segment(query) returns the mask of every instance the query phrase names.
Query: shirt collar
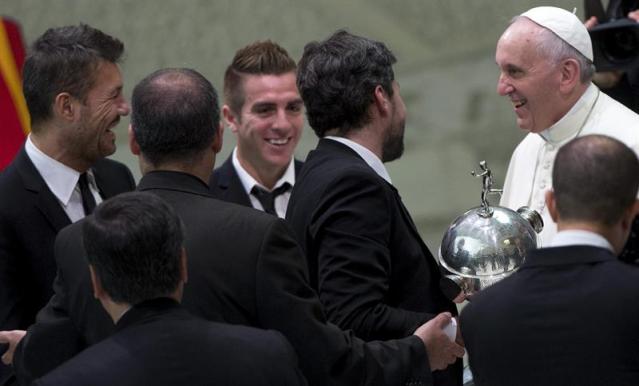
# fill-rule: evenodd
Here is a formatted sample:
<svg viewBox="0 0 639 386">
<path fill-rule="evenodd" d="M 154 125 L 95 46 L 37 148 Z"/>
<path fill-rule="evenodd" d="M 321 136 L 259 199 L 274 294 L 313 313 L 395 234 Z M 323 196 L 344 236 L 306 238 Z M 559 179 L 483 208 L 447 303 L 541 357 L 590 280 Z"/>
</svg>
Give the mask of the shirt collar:
<svg viewBox="0 0 639 386">
<path fill-rule="evenodd" d="M 267 190 L 270 190 L 256 181 L 242 166 L 237 155 L 237 147 L 235 147 L 232 153 L 232 163 L 236 171 L 245 191 L 249 194 L 254 186 L 256 185 Z M 273 190 L 288 182 L 293 187 L 295 183 L 295 172 L 294 157 L 292 157 L 288 166 L 281 178 L 274 185 Z"/>
<path fill-rule="evenodd" d="M 390 184 L 392 184 L 390 176 L 382 161 L 372 151 L 356 142 L 349 139 L 343 137 L 331 136 L 327 136 L 323 138 L 334 140 L 341 143 L 347 146 L 357 153 L 379 176 L 385 180 Z"/>
<path fill-rule="evenodd" d="M 585 123 L 599 95 L 599 90 L 595 85 L 591 83 L 584 93 L 576 103 L 572 107 L 560 120 L 550 127 L 539 133 L 541 137 L 550 143 L 555 144 L 561 143 L 567 139 L 577 136 Z"/>
<path fill-rule="evenodd" d="M 601 235 L 593 232 L 581 230 L 565 230 L 557 233 L 550 244 L 551 247 L 556 247 L 578 245 L 588 245 L 608 249 L 614 253 L 614 250 L 611 244 Z"/>
<path fill-rule="evenodd" d="M 29 157 L 40 174 L 51 191 L 62 204 L 66 206 L 69 202 L 72 194 L 77 184 L 80 174 L 79 172 L 56 160 L 47 155 L 35 146 L 29 134 L 25 144 L 25 149 Z"/>
</svg>

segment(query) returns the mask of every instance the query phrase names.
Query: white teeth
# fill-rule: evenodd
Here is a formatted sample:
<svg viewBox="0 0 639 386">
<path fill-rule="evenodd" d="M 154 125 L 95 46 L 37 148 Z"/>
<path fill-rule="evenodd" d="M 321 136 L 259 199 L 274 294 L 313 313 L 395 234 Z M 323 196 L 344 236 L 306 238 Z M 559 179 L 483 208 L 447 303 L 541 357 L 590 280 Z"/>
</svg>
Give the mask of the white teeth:
<svg viewBox="0 0 639 386">
<path fill-rule="evenodd" d="M 521 99 L 523 100 L 513 101 L 512 102 L 515 108 L 517 108 L 521 107 L 526 104 L 527 100 L 525 99 Z"/>
<path fill-rule="evenodd" d="M 270 139 L 266 140 L 271 144 L 276 145 L 283 145 L 287 143 L 288 143 L 288 138 L 284 138 L 282 139 Z"/>
</svg>

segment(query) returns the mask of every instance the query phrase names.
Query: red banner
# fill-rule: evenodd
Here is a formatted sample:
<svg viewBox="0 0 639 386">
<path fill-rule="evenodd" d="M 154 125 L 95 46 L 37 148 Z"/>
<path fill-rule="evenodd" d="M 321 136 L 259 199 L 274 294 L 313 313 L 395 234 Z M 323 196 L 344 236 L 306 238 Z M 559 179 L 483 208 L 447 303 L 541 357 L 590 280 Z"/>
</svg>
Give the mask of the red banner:
<svg viewBox="0 0 639 386">
<path fill-rule="evenodd" d="M 25 50 L 19 25 L 13 20 L 1 17 L 0 22 L 0 170 L 4 169 L 12 160 L 24 142 L 30 129 L 29 116 L 22 90 L 22 71 L 25 55 Z"/>
</svg>

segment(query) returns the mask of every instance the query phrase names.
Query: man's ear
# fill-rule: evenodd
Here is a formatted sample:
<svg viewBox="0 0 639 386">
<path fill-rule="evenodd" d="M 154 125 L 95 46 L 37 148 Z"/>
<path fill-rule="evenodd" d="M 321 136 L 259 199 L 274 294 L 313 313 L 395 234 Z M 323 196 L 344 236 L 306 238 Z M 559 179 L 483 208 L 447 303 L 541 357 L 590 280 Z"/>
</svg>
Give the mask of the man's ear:
<svg viewBox="0 0 639 386">
<path fill-rule="evenodd" d="M 623 215 L 621 224 L 623 229 L 626 230 L 631 228 L 635 218 L 639 213 L 639 200 L 635 200 L 634 204 L 629 207 L 624 213 Z"/>
<path fill-rule="evenodd" d="M 240 119 L 231 109 L 227 104 L 224 104 L 222 108 L 222 114 L 224 121 L 231 129 L 233 133 L 237 133 L 240 122 Z"/>
<path fill-rule="evenodd" d="M 104 295 L 105 293 L 100 280 L 95 271 L 93 266 L 89 265 L 90 274 L 91 280 L 94 296 L 95 299 L 100 299 L 105 296 Z"/>
<path fill-rule="evenodd" d="M 133 128 L 131 124 L 129 124 L 128 129 L 128 136 L 129 146 L 131 153 L 137 156 L 141 155 L 140 154 L 140 147 L 135 137 L 135 132 L 134 134 Z"/>
<path fill-rule="evenodd" d="M 180 274 L 182 282 L 186 284 L 188 281 L 188 273 L 187 256 L 186 251 L 184 247 L 182 247 L 181 255 L 180 260 Z"/>
<path fill-rule="evenodd" d="M 76 119 L 79 113 L 79 105 L 78 101 L 67 92 L 63 92 L 56 95 L 54 99 L 52 108 L 54 115 L 68 121 L 72 121 Z"/>
<path fill-rule="evenodd" d="M 559 90 L 563 93 L 569 93 L 581 82 L 580 77 L 580 67 L 578 62 L 574 59 L 564 59 L 560 65 L 560 85 Z"/>
<path fill-rule="evenodd" d="M 553 190 L 551 189 L 545 192 L 545 200 L 548 211 L 552 219 L 555 223 L 558 223 L 560 217 L 556 207 L 556 198 Z"/>
<path fill-rule="evenodd" d="M 379 112 L 380 116 L 385 116 L 391 114 L 392 105 L 389 96 L 381 85 L 377 85 L 374 91 L 374 104 L 376 108 Z"/>
<path fill-rule="evenodd" d="M 218 126 L 217 132 L 216 132 L 214 141 L 213 142 L 213 152 L 216 154 L 220 152 L 222 148 L 223 144 L 224 123 L 220 122 Z"/>
</svg>

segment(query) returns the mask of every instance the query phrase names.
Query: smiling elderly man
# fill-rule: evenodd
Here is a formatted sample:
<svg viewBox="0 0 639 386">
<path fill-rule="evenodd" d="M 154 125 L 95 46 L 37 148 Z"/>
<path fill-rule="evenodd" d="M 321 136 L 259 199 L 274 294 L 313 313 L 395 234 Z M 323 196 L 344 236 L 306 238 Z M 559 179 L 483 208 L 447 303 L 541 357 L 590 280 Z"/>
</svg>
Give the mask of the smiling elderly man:
<svg viewBox="0 0 639 386">
<path fill-rule="evenodd" d="M 511 157 L 500 205 L 515 209 L 526 204 L 542 214 L 545 225 L 541 235 L 542 245 L 547 245 L 556 232 L 556 226 L 551 219 L 544 200 L 545 192 L 551 188 L 552 165 L 558 149 L 571 139 L 589 134 L 604 134 L 620 140 L 636 152 L 639 148 L 639 116 L 603 93 L 591 82 L 594 72 L 592 44 L 586 28 L 574 14 L 556 7 L 536 7 L 515 18 L 497 42 L 496 59 L 500 72 L 497 89 L 500 95 L 508 97 L 512 103 L 519 127 L 529 133 L 518 146 Z"/>
</svg>

